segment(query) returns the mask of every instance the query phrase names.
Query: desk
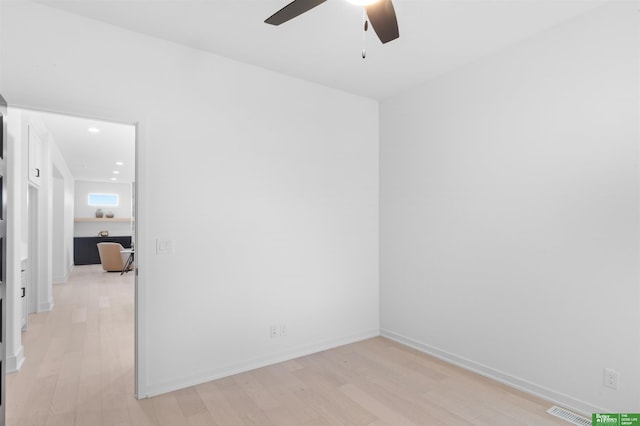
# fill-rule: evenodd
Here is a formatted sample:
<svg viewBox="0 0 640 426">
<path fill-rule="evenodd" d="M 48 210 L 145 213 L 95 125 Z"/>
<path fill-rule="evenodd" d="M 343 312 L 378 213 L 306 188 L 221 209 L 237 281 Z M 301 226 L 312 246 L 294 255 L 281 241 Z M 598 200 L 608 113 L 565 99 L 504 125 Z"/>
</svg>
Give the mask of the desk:
<svg viewBox="0 0 640 426">
<path fill-rule="evenodd" d="M 129 272 L 131 266 L 132 266 L 134 259 L 134 249 L 123 249 L 125 250 L 121 250 L 121 254 L 128 254 L 128 258 L 123 267 L 121 274 L 122 275 Z"/>
</svg>

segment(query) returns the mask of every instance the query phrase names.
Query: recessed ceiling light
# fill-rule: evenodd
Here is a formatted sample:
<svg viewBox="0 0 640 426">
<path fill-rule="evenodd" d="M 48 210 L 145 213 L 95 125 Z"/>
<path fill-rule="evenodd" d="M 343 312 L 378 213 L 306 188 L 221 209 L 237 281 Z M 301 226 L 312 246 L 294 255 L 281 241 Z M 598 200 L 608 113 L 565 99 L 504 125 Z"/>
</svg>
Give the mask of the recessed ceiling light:
<svg viewBox="0 0 640 426">
<path fill-rule="evenodd" d="M 99 133 L 100 131 L 100 129 L 95 127 L 91 127 L 87 130 L 91 133 Z"/>
<path fill-rule="evenodd" d="M 121 172 L 117 170 L 115 170 L 111 173 L 115 174 L 119 174 Z"/>
<path fill-rule="evenodd" d="M 112 177 L 111 180 L 114 181 L 118 179 L 116 177 Z"/>
<path fill-rule="evenodd" d="M 117 166 L 121 166 L 125 164 L 124 163 L 120 161 L 119 161 L 115 163 Z"/>
</svg>

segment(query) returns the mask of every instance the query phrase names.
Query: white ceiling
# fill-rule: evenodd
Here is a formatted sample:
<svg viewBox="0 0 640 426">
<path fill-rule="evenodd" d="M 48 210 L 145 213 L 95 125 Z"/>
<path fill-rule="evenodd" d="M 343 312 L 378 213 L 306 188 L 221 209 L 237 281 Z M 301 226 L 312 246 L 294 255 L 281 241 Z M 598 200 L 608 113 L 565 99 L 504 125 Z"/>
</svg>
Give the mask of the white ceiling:
<svg viewBox="0 0 640 426">
<path fill-rule="evenodd" d="M 362 8 L 340 0 L 331 0 L 278 27 L 264 24 L 264 20 L 291 0 L 35 0 L 45 4 L 131 30 L 196 48 L 293 76 L 375 99 L 384 99 L 523 39 L 593 8 L 604 0 L 393 0 L 399 24 L 400 38 L 385 45 L 381 44 L 373 31 L 367 33 L 366 46 L 368 54 L 366 60 L 361 59 L 362 38 Z"/>
<path fill-rule="evenodd" d="M 30 111 L 30 113 L 39 116 L 60 150 L 72 174 L 76 180 L 128 183 L 135 181 L 135 126 L 68 116 L 57 114 Z M 96 128 L 101 131 L 97 133 L 89 132 L 88 128 Z M 116 165 L 120 161 L 123 165 Z"/>
<path fill-rule="evenodd" d="M 291 0 L 35 0 L 40 3 L 127 29 L 206 51 L 285 74 L 374 99 L 383 99 L 406 90 L 519 41 L 596 7 L 606 0 L 393 0 L 399 24 L 400 38 L 385 45 L 381 44 L 373 31 L 367 32 L 365 42 L 368 57 L 363 60 L 362 8 L 350 4 L 343 0 L 329 0 L 308 12 L 278 27 L 264 24 L 265 19 L 287 4 Z M 134 127 L 59 116 L 48 116 L 45 120 L 76 178 L 80 180 L 110 180 L 116 161 L 124 161 L 118 181 L 134 181 Z M 89 134 L 86 129 L 92 126 L 101 128 L 101 134 Z"/>
</svg>

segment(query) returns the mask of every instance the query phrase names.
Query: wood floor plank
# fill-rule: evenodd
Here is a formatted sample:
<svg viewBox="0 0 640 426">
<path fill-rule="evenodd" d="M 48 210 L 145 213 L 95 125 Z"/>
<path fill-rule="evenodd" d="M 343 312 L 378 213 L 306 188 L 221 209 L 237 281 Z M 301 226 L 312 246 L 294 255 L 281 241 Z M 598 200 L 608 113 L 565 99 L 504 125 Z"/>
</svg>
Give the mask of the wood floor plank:
<svg viewBox="0 0 640 426">
<path fill-rule="evenodd" d="M 103 390 L 101 378 L 99 374 L 94 374 L 92 375 L 83 375 L 79 383 L 77 403 L 76 405 L 78 412 L 93 411 L 102 412 L 102 394 Z"/>
<path fill-rule="evenodd" d="M 339 390 L 349 398 L 363 407 L 364 407 L 379 419 L 393 425 L 411 426 L 420 425 L 420 423 L 414 423 L 407 418 L 400 412 L 386 405 L 382 404 L 380 400 L 370 394 L 365 390 L 353 384 L 348 384 L 340 387 Z"/>
<path fill-rule="evenodd" d="M 302 382 L 313 384 L 310 391 L 306 392 L 301 398 L 304 403 L 312 407 L 327 421 L 331 424 L 338 425 L 364 426 L 372 423 L 377 419 L 373 413 L 367 410 L 356 402 L 349 398 L 345 398 L 338 392 L 336 392 L 337 387 L 321 373 L 308 369 L 303 369 L 293 372 Z"/>
<path fill-rule="evenodd" d="M 66 412 L 68 413 L 55 414 L 49 415 L 46 422 L 46 426 L 69 426 L 74 424 L 75 418 L 75 413 Z"/>
<path fill-rule="evenodd" d="M 118 409 L 102 410 L 102 426 L 137 426 L 130 423 L 129 413 L 127 409 L 120 408 Z"/>
<path fill-rule="evenodd" d="M 153 406 L 159 426 L 164 426 L 183 425 L 187 424 L 187 421 L 174 394 L 166 394 L 153 398 Z"/>
<path fill-rule="evenodd" d="M 245 425 L 253 425 L 257 426 L 264 425 L 275 426 L 263 410 L 260 409 L 256 404 L 235 381 L 233 378 L 227 378 L 216 381 L 216 385 L 220 388 L 226 401 L 230 404 L 240 417 Z"/>
<path fill-rule="evenodd" d="M 229 402 L 228 402 L 220 388 L 213 381 L 196 386 L 195 388 L 213 419 L 215 424 L 227 426 L 242 426 L 244 423 L 240 416 Z"/>
<path fill-rule="evenodd" d="M 46 426 L 48 419 L 48 414 L 27 414 L 19 420 L 18 425 L 21 426 Z"/>
<path fill-rule="evenodd" d="M 159 424 L 156 416 L 157 414 L 154 409 L 154 404 L 153 399 L 136 400 L 132 395 L 131 397 L 127 398 L 127 404 L 130 421 L 133 426 L 155 426 Z"/>
<path fill-rule="evenodd" d="M 279 401 L 261 383 L 254 376 L 252 372 L 247 372 L 233 376 L 233 379 L 236 383 L 261 410 L 268 410 L 276 408 L 280 406 Z"/>
<path fill-rule="evenodd" d="M 96 410 L 94 411 L 79 411 L 76 413 L 74 426 L 102 426 L 102 410 Z"/>
<path fill-rule="evenodd" d="M 29 316 L 29 330 L 22 335 L 26 359 L 21 371 L 7 377 L 7 426 L 249 426 L 301 426 L 502 425 L 567 425 L 563 421 L 547 414 L 549 403 L 426 355 L 416 350 L 383 338 L 366 340 L 144 400 L 134 399 L 134 276 L 102 272 L 100 265 L 76 266 L 67 283 L 53 286 L 55 306 L 52 311 Z"/>
<path fill-rule="evenodd" d="M 197 414 L 208 411 L 205 405 L 197 391 L 192 387 L 184 389 L 174 392 L 174 394 L 179 406 L 184 416 L 187 418 L 195 416 Z"/>
<path fill-rule="evenodd" d="M 211 415 L 208 411 L 202 411 L 187 417 L 187 426 L 208 426 L 217 425 L 217 424 Z"/>
<path fill-rule="evenodd" d="M 284 423 L 291 424 L 305 424 L 321 416 L 312 404 L 305 404 L 304 398 L 315 391 L 309 385 L 302 382 L 296 377 L 286 368 L 282 365 L 277 365 L 268 367 L 252 371 L 252 375 L 273 398 L 277 404 L 274 406 L 265 410 L 268 416 L 274 424 L 279 425 Z"/>
</svg>

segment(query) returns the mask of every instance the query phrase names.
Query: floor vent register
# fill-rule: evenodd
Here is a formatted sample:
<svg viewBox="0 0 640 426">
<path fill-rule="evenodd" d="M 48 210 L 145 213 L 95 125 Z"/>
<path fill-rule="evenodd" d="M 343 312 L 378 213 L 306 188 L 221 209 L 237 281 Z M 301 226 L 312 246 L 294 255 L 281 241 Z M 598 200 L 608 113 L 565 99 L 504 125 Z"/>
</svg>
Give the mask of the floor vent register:
<svg viewBox="0 0 640 426">
<path fill-rule="evenodd" d="M 552 415 L 567 421 L 573 424 L 580 426 L 592 426 L 592 420 L 576 414 L 572 412 L 556 406 L 553 406 L 546 412 Z"/>
</svg>

